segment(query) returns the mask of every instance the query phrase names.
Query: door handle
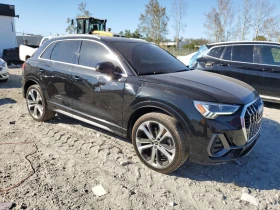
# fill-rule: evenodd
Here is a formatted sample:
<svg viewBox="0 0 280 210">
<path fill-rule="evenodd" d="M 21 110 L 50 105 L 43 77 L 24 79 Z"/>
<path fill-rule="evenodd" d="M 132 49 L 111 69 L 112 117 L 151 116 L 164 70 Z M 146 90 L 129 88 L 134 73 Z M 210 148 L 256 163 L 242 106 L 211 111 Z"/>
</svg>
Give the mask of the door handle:
<svg viewBox="0 0 280 210">
<path fill-rule="evenodd" d="M 39 69 L 40 74 L 41 73 L 45 73 L 45 70 L 43 69 Z"/>
<path fill-rule="evenodd" d="M 83 79 L 81 77 L 77 76 L 73 76 L 73 79 L 76 81 L 82 81 Z"/>
<path fill-rule="evenodd" d="M 269 71 L 273 72 L 275 71 L 271 68 L 263 68 L 262 71 Z"/>
<path fill-rule="evenodd" d="M 219 65 L 226 67 L 227 66 L 229 66 L 229 64 L 223 63 Z"/>
<path fill-rule="evenodd" d="M 207 62 L 206 65 L 206 67 L 213 67 L 214 66 L 214 62 Z"/>
</svg>

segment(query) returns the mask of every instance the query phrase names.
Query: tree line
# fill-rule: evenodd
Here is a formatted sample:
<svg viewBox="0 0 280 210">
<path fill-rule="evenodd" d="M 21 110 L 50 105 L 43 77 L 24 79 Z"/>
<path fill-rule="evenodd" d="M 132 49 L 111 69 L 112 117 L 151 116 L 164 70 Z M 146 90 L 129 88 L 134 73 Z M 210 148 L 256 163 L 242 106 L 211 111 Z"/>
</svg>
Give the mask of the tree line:
<svg viewBox="0 0 280 210">
<path fill-rule="evenodd" d="M 204 26 L 208 35 L 212 41 L 221 42 L 221 41 L 240 40 L 259 40 L 280 41 L 280 28 L 279 15 L 275 13 L 276 6 L 272 4 L 269 0 L 243 0 L 241 4 L 235 7 L 232 0 L 217 0 L 217 5 L 210 10 L 209 12 L 205 13 L 205 21 Z"/>
<path fill-rule="evenodd" d="M 155 43 L 158 44 L 163 41 L 166 40 L 166 36 L 168 32 L 167 26 L 170 19 L 167 13 L 167 8 L 160 5 L 158 0 L 150 0 L 148 4 L 145 5 L 145 10 L 143 14 L 140 14 L 139 22 L 140 22 L 136 30 L 132 32 L 128 29 L 120 32 L 120 35 L 130 38 L 142 38 Z M 187 3 L 188 0 L 172 0 L 171 10 L 170 15 L 174 30 L 175 30 L 175 39 L 178 43 L 180 40 L 181 31 L 182 32 L 186 26 L 186 21 L 183 19 L 186 17 L 188 4 Z M 91 12 L 86 8 L 87 5 L 85 1 L 79 4 L 78 8 L 79 14 L 75 17 L 82 16 L 90 16 Z M 72 18 L 67 18 L 68 27 L 66 28 L 66 32 L 71 34 L 75 33 L 76 28 L 71 23 Z"/>
<path fill-rule="evenodd" d="M 203 43 L 208 40 L 216 42 L 236 40 L 261 40 L 280 41 L 280 17 L 275 12 L 276 7 L 268 0 L 242 0 L 240 5 L 234 5 L 234 0 L 216 0 L 216 5 L 210 9 L 210 11 L 204 13 L 205 18 L 204 27 L 209 39 L 185 39 L 190 43 L 188 47 L 195 47 L 199 43 Z M 145 6 L 145 11 L 139 15 L 139 24 L 136 30 L 132 32 L 128 29 L 120 32 L 120 35 L 130 38 L 141 38 L 159 45 L 162 41 L 167 41 L 167 35 L 169 34 L 168 27 L 170 21 L 175 35 L 173 40 L 176 41 L 178 47 L 178 42 L 184 40 L 181 36 L 187 25 L 187 12 L 189 7 L 188 2 L 190 0 L 172 0 L 169 10 L 160 4 L 158 0 L 150 0 Z M 79 12 L 79 15 L 91 15 L 90 11 L 86 9 L 86 3 L 80 3 L 78 8 Z M 65 31 L 69 33 L 74 33 L 75 29 L 74 25 L 70 25 L 71 19 L 68 17 L 67 22 L 69 25 Z"/>
</svg>

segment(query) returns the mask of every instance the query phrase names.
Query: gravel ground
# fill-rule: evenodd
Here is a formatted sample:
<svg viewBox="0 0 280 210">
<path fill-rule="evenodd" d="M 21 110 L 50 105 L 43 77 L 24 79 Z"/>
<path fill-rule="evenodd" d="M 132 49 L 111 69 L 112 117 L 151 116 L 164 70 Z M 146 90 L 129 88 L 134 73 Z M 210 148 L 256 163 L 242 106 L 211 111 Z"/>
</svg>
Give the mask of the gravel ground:
<svg viewBox="0 0 280 210">
<path fill-rule="evenodd" d="M 206 166 L 189 163 L 184 164 L 180 169 L 169 175 L 160 174 L 146 168 L 138 159 L 130 142 L 92 126 L 60 115 L 53 120 L 43 123 L 36 122 L 29 116 L 24 99 L 21 94 L 21 69 L 10 69 L 10 80 L 6 83 L 0 82 L 0 202 L 11 202 L 15 203 L 14 209 L 139 209 L 262 209 L 280 209 L 280 142 L 279 138 L 280 130 L 280 105 L 266 104 L 260 141 L 248 157 L 240 159 L 240 163 L 232 162 L 227 164 L 214 166 Z M 101 184 L 108 194 L 97 197 L 91 189 Z M 241 200 L 242 193 L 246 193 L 257 199 L 258 207 L 252 203 Z M 16 184 L 19 185 L 7 192 L 1 192 L 4 188 L 8 188 Z M 18 142 L 26 142 L 26 144 L 6 144 Z M 22 184 L 18 182 L 27 178 Z"/>
</svg>

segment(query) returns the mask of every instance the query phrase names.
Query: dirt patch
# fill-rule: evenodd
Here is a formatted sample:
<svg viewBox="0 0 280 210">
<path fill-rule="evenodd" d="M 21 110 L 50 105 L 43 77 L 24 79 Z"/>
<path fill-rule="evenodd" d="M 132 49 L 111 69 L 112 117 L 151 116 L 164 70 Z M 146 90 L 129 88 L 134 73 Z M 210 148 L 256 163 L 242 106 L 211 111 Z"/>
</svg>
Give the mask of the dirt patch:
<svg viewBox="0 0 280 210">
<path fill-rule="evenodd" d="M 265 108 L 262 132 L 260 141 L 249 156 L 240 160 L 241 164 L 231 163 L 215 166 L 205 166 L 189 163 L 184 164 L 179 170 L 170 175 L 163 175 L 150 170 L 140 163 L 130 142 L 99 129 L 78 121 L 59 115 L 55 119 L 45 123 L 35 122 L 28 114 L 25 101 L 21 94 L 21 69 L 10 69 L 10 80 L 6 83 L 0 83 L 0 142 L 35 142 L 38 148 L 37 152 L 29 157 L 36 173 L 16 188 L 0 195 L 0 202 L 14 202 L 17 210 L 22 206 L 28 209 L 200 209 L 280 209 L 280 155 L 279 151 L 280 145 L 279 137 L 280 133 L 280 105 L 267 104 Z M 32 145 L 0 145 L 0 188 L 10 186 L 26 176 L 30 172 L 29 163 L 24 157 L 32 150 Z M 245 201 L 241 201 L 241 193 L 246 193 L 257 199 L 259 207 Z M 107 194 L 98 197 L 93 193 L 92 188 L 101 184 Z M 131 164 L 122 164 L 127 161 Z"/>
</svg>

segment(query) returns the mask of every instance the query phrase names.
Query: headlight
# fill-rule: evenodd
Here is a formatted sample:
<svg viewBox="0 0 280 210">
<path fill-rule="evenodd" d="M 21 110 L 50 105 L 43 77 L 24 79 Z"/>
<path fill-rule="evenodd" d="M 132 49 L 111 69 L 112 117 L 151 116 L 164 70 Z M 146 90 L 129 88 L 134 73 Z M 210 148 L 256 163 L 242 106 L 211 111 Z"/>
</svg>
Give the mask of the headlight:
<svg viewBox="0 0 280 210">
<path fill-rule="evenodd" d="M 241 106 L 235 105 L 219 104 L 215 103 L 196 101 L 194 101 L 194 104 L 196 108 L 205 118 L 210 119 L 214 119 L 221 115 L 231 115 L 235 113 L 239 108 Z"/>
<path fill-rule="evenodd" d="M 0 67 L 7 67 L 7 63 L 2 59 L 0 57 Z"/>
</svg>

